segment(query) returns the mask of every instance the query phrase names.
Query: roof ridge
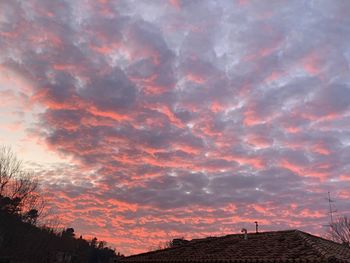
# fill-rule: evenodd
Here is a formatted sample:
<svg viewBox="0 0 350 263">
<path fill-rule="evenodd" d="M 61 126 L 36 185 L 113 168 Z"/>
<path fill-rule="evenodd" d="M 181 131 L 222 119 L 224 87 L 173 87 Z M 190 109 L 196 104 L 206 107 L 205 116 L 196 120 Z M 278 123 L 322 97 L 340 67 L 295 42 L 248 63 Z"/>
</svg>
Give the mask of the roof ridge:
<svg viewBox="0 0 350 263">
<path fill-rule="evenodd" d="M 206 241 L 210 239 L 215 239 L 228 238 L 234 236 L 243 236 L 243 234 L 241 233 L 231 233 L 233 234 L 229 234 L 222 236 L 213 236 L 200 238 L 188 240 L 191 244 L 203 241 Z M 160 252 L 163 251 L 175 250 L 181 248 L 181 246 L 177 246 L 175 247 L 169 247 L 155 250 L 151 251 L 148 251 L 137 254 L 130 255 L 125 258 L 130 258 L 140 256 L 155 254 Z M 276 230 L 260 232 L 257 233 L 255 232 L 248 233 L 248 235 L 260 235 L 280 233 L 293 232 L 298 231 L 295 229 L 290 229 L 286 230 Z"/>
<path fill-rule="evenodd" d="M 259 258 L 259 262 L 277 262 L 281 263 L 296 262 L 315 262 L 324 263 L 329 262 L 350 263 L 350 250 L 343 248 L 342 245 L 296 229 L 291 230 L 273 231 L 247 234 L 252 236 L 245 241 L 241 234 L 231 234 L 223 236 L 199 239 L 193 239 L 185 244 L 174 247 L 161 250 L 147 252 L 136 255 L 129 256 L 123 259 L 122 262 L 201 262 L 237 262 L 256 263 Z"/>
<path fill-rule="evenodd" d="M 317 244 L 318 243 L 311 239 L 313 238 L 317 238 L 321 240 L 321 238 L 299 230 L 295 230 L 295 231 L 300 238 L 308 245 L 313 249 L 315 250 L 315 251 L 319 256 L 328 260 L 334 257 L 336 257 L 336 254 L 332 253 L 330 253 L 326 250 Z M 335 242 L 331 242 L 328 240 L 326 240 L 327 242 L 333 243 Z M 326 239 L 322 239 L 323 240 L 325 240 Z"/>
</svg>

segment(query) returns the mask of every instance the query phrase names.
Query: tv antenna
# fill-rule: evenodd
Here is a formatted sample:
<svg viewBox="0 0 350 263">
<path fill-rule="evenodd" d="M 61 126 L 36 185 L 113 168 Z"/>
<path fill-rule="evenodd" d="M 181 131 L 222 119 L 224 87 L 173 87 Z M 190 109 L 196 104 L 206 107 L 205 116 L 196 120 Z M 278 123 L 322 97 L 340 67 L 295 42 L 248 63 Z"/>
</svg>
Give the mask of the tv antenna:
<svg viewBox="0 0 350 263">
<path fill-rule="evenodd" d="M 333 213 L 337 212 L 338 211 L 334 209 L 332 204 L 335 202 L 335 201 L 331 199 L 331 195 L 329 191 L 328 193 L 328 197 L 327 200 L 329 204 L 329 208 L 330 222 L 330 223 L 332 227 L 334 223 L 333 218 Z"/>
</svg>

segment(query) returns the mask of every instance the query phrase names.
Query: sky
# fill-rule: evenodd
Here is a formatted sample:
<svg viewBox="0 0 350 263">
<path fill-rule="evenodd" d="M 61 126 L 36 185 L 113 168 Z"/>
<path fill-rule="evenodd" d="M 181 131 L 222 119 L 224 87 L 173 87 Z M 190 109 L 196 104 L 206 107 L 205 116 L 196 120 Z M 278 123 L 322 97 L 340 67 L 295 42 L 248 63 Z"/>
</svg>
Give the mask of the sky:
<svg viewBox="0 0 350 263">
<path fill-rule="evenodd" d="M 87 237 L 97 236 L 126 255 L 150 250 L 174 238 L 184 237 L 188 239 L 237 233 L 244 227 L 250 232 L 255 231 L 254 221 L 259 221 L 260 231 L 298 229 L 322 236 L 329 221 L 327 195 L 328 190 L 335 201 L 336 217 L 350 213 L 350 0 L 76 0 L 0 0 L 0 144 L 11 146 L 27 167 L 37 173 L 51 215 L 64 225 Z"/>
</svg>

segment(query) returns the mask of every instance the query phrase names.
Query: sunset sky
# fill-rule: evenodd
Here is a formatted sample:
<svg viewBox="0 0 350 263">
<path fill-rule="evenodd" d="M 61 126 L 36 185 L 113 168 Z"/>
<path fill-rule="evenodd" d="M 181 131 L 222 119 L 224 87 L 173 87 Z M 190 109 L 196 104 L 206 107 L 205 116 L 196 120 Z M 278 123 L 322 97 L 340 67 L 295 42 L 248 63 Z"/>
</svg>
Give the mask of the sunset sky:
<svg viewBox="0 0 350 263">
<path fill-rule="evenodd" d="M 143 252 L 177 237 L 193 238 L 236 233 L 243 227 L 255 231 L 254 221 L 259 221 L 261 231 L 295 228 L 323 236 L 328 219 L 326 197 L 329 190 L 336 201 L 337 216 L 350 215 L 350 1 L 344 0 L 59 0 L 0 0 L 0 144 L 11 146 L 27 167 L 37 172 L 49 211 L 64 225 L 87 237 L 96 236 L 125 254 Z"/>
</svg>

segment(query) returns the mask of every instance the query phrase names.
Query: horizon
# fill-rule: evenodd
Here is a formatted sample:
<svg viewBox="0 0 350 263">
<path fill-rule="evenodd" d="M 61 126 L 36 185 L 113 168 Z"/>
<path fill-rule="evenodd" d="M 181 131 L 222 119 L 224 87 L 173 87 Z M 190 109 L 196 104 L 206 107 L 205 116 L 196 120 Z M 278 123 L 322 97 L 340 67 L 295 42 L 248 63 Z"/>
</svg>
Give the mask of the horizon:
<svg viewBox="0 0 350 263">
<path fill-rule="evenodd" d="M 255 221 L 259 221 L 259 231 L 274 231 L 292 228 L 320 236 L 324 236 L 329 218 L 329 206 L 327 192 L 331 192 L 336 217 L 350 214 L 350 1 L 322 0 L 318 1 L 196 0 L 87 0 L 71 1 L 19 0 L 0 3 L 0 145 L 10 145 L 27 168 L 37 172 L 51 218 L 59 219 L 61 225 L 74 228 L 77 234 L 86 237 L 97 237 L 124 254 L 129 255 L 147 251 L 175 238 L 191 239 L 239 232 L 243 227 L 255 232 Z"/>
</svg>

